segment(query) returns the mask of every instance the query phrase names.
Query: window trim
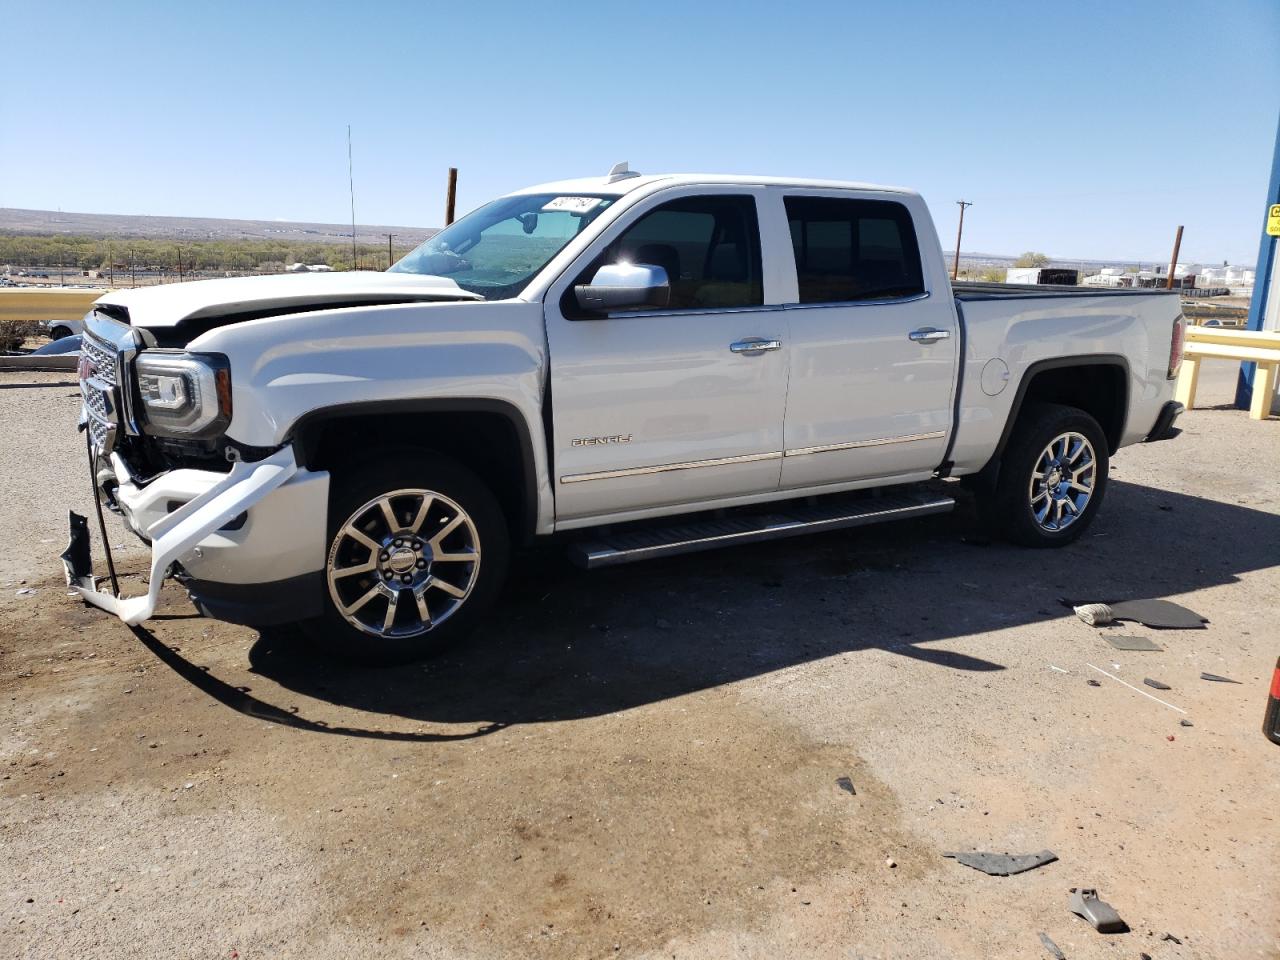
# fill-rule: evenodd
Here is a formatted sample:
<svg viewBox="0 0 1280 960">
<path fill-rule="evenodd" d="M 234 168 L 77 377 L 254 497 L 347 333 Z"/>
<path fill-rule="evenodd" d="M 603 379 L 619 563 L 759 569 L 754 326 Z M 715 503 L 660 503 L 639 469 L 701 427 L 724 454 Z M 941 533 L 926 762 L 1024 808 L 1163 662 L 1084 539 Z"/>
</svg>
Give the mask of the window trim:
<svg viewBox="0 0 1280 960">
<path fill-rule="evenodd" d="M 794 281 L 793 291 L 795 299 L 784 303 L 786 309 L 803 309 L 893 305 L 926 300 L 932 295 L 931 274 L 927 264 L 916 212 L 906 196 L 900 194 L 869 191 L 795 187 L 774 187 L 776 206 L 781 213 L 785 236 L 785 256 Z M 896 204 L 903 209 L 910 221 L 915 241 L 916 257 L 920 267 L 921 292 L 902 296 L 872 299 L 801 302 L 799 272 L 790 230 L 790 220 L 786 213 L 786 200 L 791 197 L 863 202 L 870 201 Z"/>
</svg>

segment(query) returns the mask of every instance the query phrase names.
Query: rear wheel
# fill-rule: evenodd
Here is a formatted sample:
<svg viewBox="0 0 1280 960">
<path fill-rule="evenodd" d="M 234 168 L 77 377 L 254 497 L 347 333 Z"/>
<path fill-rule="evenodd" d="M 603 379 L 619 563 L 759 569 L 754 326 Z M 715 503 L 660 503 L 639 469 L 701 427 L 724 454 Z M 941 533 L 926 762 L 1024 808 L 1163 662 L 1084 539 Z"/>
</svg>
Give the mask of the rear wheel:
<svg viewBox="0 0 1280 960">
<path fill-rule="evenodd" d="M 1109 465 L 1107 441 L 1099 423 L 1087 413 L 1074 407 L 1046 403 L 1033 405 L 1022 413 L 1001 459 L 999 476 L 985 509 L 988 517 L 1010 540 L 1026 546 L 1043 547 L 1065 546 L 1079 538 L 1094 519 L 1105 494 Z"/>
<path fill-rule="evenodd" d="M 505 574 L 509 551 L 507 524 L 498 503 L 483 482 L 464 466 L 446 458 L 409 451 L 385 456 L 336 480 L 330 504 L 329 543 L 325 569 L 325 613 L 309 629 L 332 653 L 347 659 L 372 663 L 402 663 L 429 656 L 466 633 L 497 594 Z"/>
</svg>

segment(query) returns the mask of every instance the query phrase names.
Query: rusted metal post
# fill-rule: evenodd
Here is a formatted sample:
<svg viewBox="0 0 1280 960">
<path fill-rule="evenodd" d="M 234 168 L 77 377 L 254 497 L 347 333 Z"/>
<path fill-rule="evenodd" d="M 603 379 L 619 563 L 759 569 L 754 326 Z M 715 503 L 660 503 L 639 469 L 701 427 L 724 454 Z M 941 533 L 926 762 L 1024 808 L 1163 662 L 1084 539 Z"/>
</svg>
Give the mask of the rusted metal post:
<svg viewBox="0 0 1280 960">
<path fill-rule="evenodd" d="M 1183 230 L 1183 226 L 1180 224 L 1177 228 L 1170 266 L 1167 280 L 1166 289 L 1174 289 L 1174 276 L 1178 260 Z"/>
<path fill-rule="evenodd" d="M 454 222 L 456 205 L 457 168 L 449 167 L 445 216 L 445 225 L 448 226 Z"/>
<path fill-rule="evenodd" d="M 963 223 L 965 208 L 974 204 L 962 200 L 956 201 L 960 207 L 960 215 L 957 236 L 956 246 L 953 263 L 952 280 L 954 281 L 958 279 L 961 240 L 963 228 Z"/>
</svg>

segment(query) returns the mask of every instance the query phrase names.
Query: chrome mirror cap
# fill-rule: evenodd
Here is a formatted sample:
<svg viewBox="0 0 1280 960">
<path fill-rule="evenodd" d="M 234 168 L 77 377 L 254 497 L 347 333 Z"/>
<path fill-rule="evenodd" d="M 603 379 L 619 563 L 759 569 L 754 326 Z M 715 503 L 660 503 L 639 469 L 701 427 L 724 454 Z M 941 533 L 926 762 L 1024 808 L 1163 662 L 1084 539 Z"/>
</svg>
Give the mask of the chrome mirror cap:
<svg viewBox="0 0 1280 960">
<path fill-rule="evenodd" d="M 589 284 L 575 286 L 575 293 L 578 304 L 583 310 L 604 311 L 628 307 L 666 307 L 670 298 L 669 278 L 664 267 L 646 264 L 617 263 L 601 266 Z"/>
</svg>

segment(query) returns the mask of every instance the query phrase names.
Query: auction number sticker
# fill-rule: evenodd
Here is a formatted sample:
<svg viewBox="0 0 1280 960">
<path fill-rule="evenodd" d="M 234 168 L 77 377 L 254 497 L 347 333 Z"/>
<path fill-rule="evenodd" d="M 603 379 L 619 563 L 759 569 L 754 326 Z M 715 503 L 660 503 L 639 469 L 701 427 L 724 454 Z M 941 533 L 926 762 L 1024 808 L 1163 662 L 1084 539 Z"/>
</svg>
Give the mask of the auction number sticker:
<svg viewBox="0 0 1280 960">
<path fill-rule="evenodd" d="M 601 203 L 601 198 L 595 197 L 569 196 L 559 196 L 550 201 L 541 208 L 543 212 L 561 211 L 573 214 L 584 214 L 592 210 Z"/>
<path fill-rule="evenodd" d="M 1268 235 L 1275 236 L 1280 236 L 1280 204 L 1274 204 L 1269 207 L 1266 231 Z"/>
</svg>

